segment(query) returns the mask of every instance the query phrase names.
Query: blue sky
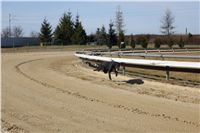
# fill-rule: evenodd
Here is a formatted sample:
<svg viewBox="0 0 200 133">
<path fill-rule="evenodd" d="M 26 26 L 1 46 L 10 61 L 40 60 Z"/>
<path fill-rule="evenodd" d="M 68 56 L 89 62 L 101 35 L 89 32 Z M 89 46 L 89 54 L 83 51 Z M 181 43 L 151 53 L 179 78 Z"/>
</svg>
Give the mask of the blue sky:
<svg viewBox="0 0 200 133">
<path fill-rule="evenodd" d="M 187 26 L 188 31 L 194 34 L 200 34 L 199 27 L 199 1 L 193 2 L 175 2 L 171 1 L 167 2 L 138 2 L 131 2 L 2 2 L 2 28 L 8 27 L 8 18 L 9 12 L 12 16 L 12 26 L 21 26 L 24 31 L 24 36 L 29 36 L 31 31 L 39 32 L 43 19 L 46 17 L 51 24 L 54 30 L 59 21 L 59 19 L 63 14 L 69 10 L 72 12 L 74 19 L 78 11 L 80 19 L 87 33 L 87 34 L 94 33 L 99 26 L 100 28 L 103 24 L 108 30 L 108 24 L 110 21 L 110 19 L 114 20 L 117 6 L 120 5 L 123 12 L 125 27 L 125 33 L 128 34 L 144 34 L 148 33 L 153 34 L 161 34 L 160 29 L 161 24 L 161 20 L 163 16 L 166 9 L 170 9 L 175 17 L 175 22 L 176 30 L 175 28 L 176 33 L 184 33 Z"/>
</svg>

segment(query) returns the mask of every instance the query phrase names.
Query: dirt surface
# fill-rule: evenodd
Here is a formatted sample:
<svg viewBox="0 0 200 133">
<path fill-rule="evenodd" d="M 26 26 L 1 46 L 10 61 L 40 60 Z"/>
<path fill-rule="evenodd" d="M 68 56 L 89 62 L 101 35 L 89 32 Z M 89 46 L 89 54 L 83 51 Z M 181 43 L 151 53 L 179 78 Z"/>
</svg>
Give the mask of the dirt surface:
<svg viewBox="0 0 200 133">
<path fill-rule="evenodd" d="M 120 75 L 117 77 L 113 76 L 113 81 L 108 80 L 108 75 L 83 67 L 81 60 L 74 56 L 74 52 L 32 52 L 28 53 L 2 53 L 2 116 L 1 120 L 2 124 L 2 131 L 15 132 L 53 133 L 58 132 L 84 132 L 96 132 L 100 133 L 121 132 L 126 133 L 131 132 L 185 132 L 196 133 L 200 132 L 200 92 L 199 88 L 185 87 L 158 82 L 151 81 L 137 77 L 128 77 Z"/>
</svg>

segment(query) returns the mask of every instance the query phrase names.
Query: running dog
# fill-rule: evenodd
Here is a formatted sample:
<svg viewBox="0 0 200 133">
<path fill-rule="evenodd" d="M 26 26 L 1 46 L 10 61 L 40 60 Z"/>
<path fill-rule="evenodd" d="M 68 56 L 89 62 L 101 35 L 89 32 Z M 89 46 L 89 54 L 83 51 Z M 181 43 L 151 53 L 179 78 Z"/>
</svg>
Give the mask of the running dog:
<svg viewBox="0 0 200 133">
<path fill-rule="evenodd" d="M 118 75 L 119 67 L 120 69 L 120 64 L 116 62 L 112 61 L 110 62 L 103 62 L 99 64 L 98 65 L 96 69 L 93 71 L 101 71 L 102 70 L 105 74 L 108 73 L 110 81 L 111 79 L 112 81 L 111 76 L 111 72 L 115 72 L 116 77 Z"/>
</svg>

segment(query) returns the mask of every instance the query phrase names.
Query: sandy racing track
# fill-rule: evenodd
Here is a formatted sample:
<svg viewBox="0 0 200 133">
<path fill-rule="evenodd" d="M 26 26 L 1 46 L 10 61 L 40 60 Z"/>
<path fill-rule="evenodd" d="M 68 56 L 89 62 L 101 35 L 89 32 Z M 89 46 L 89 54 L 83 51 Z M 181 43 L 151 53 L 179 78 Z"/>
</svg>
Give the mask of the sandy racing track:
<svg viewBox="0 0 200 133">
<path fill-rule="evenodd" d="M 200 111 L 199 107 L 200 103 L 200 92 L 198 88 L 186 87 L 164 83 L 150 81 L 136 77 L 128 77 L 120 75 L 117 77 L 112 76 L 114 81 L 109 81 L 107 76 L 102 73 L 96 72 L 84 66 L 78 58 L 74 56 L 74 52 L 31 52 L 29 53 L 2 53 L 2 114 L 2 120 L 3 131 L 16 132 L 52 133 L 61 132 L 72 132 L 111 133 L 119 132 L 123 133 L 134 132 L 138 133 L 143 132 L 186 132 L 195 133 L 200 132 Z"/>
</svg>

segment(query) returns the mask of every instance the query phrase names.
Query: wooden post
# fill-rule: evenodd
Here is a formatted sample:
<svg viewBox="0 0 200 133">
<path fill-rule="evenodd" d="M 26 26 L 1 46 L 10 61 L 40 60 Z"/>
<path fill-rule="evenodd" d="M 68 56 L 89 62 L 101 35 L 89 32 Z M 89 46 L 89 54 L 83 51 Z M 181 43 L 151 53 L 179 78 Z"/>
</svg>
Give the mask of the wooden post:
<svg viewBox="0 0 200 133">
<path fill-rule="evenodd" d="M 175 52 L 173 48 L 172 49 L 173 54 Z"/>
<path fill-rule="evenodd" d="M 167 66 L 166 69 L 166 80 L 169 80 L 170 79 L 169 70 L 169 66 Z"/>
<path fill-rule="evenodd" d="M 145 51 L 146 55 L 148 52 L 146 48 Z"/>
<path fill-rule="evenodd" d="M 125 66 L 123 66 L 123 75 L 125 75 Z"/>
<path fill-rule="evenodd" d="M 118 53 L 118 57 L 121 58 L 120 55 L 119 51 Z"/>
<path fill-rule="evenodd" d="M 188 48 L 186 48 L 186 51 L 189 52 Z"/>
<path fill-rule="evenodd" d="M 162 60 L 164 60 L 164 58 L 162 54 L 161 55 Z"/>
</svg>

